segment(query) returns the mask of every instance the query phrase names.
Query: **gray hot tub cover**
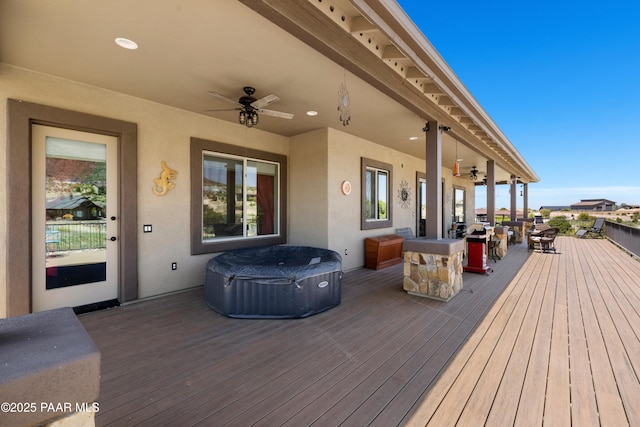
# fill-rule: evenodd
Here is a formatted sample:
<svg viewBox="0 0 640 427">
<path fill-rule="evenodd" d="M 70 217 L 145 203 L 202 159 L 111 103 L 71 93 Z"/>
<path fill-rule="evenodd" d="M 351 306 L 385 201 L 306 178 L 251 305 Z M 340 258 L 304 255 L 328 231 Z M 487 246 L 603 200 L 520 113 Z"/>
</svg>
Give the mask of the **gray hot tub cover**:
<svg viewBox="0 0 640 427">
<path fill-rule="evenodd" d="M 234 277 L 240 279 L 246 277 L 265 279 L 281 279 L 285 278 L 293 282 L 299 279 L 341 270 L 341 257 L 337 252 L 327 249 L 302 246 L 269 246 L 265 247 L 240 249 L 225 252 L 209 261 L 207 268 L 212 271 L 227 277 Z"/>
</svg>

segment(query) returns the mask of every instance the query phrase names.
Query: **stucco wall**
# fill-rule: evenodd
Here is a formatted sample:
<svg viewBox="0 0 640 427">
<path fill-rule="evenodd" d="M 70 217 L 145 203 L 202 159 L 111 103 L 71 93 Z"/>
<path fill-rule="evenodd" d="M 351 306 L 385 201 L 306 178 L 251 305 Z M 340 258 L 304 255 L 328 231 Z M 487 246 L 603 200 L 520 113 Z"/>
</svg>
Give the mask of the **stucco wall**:
<svg viewBox="0 0 640 427">
<path fill-rule="evenodd" d="M 345 270 L 361 267 L 364 263 L 364 240 L 368 237 L 394 233 L 397 228 L 410 227 L 417 234 L 416 226 L 417 218 L 417 195 L 416 172 L 424 173 L 426 169 L 425 161 L 353 136 L 336 129 L 329 129 L 328 200 L 328 235 L 329 247 L 341 253 Z M 361 179 L 360 160 L 362 156 L 393 165 L 391 200 L 393 207 L 393 223 L 392 227 L 370 230 L 360 230 L 361 200 Z M 453 207 L 452 194 L 454 186 L 465 188 L 467 225 L 474 221 L 475 197 L 474 184 L 465 177 L 453 178 L 451 169 L 442 168 L 445 192 L 443 209 L 445 232 L 443 237 L 448 238 L 447 230 L 451 227 Z M 401 204 L 398 195 L 402 180 L 407 182 L 410 193 L 410 204 L 404 208 Z M 341 183 L 346 180 L 352 184 L 352 191 L 350 195 L 341 194 Z"/>
<path fill-rule="evenodd" d="M 212 118 L 106 90 L 48 76 L 0 64 L 0 151 L 6 153 L 6 99 L 11 98 L 133 122 L 138 125 L 138 205 L 139 237 L 139 296 L 142 298 L 203 284 L 204 266 L 210 255 L 190 256 L 189 143 L 192 136 L 288 155 L 289 142 L 287 138 Z M 6 187 L 0 186 L 0 242 L 2 249 L 0 256 L 0 317 L 6 317 L 6 204 Z M 176 187 L 163 197 L 155 196 L 152 191 L 153 179 L 159 177 L 162 160 L 178 172 Z M 153 233 L 142 233 L 142 224 L 153 224 Z M 0 177 L 6 174 L 5 156 L 0 164 Z M 179 269 L 172 271 L 170 262 L 177 262 Z"/>
<path fill-rule="evenodd" d="M 211 255 L 190 256 L 190 230 L 189 147 L 191 136 L 282 154 L 289 156 L 288 203 L 288 244 L 328 247 L 342 254 L 344 271 L 364 266 L 364 239 L 369 236 L 393 233 L 398 227 L 416 227 L 416 171 L 425 172 L 424 161 L 356 137 L 336 129 L 322 129 L 289 138 L 242 126 L 110 91 L 0 64 L 0 150 L 6 153 L 6 98 L 12 98 L 136 123 L 138 127 L 138 187 L 139 297 L 143 298 L 203 284 L 204 266 Z M 360 158 L 361 156 L 393 164 L 393 182 L 391 191 L 393 207 L 393 226 L 385 229 L 360 230 Z M 0 186 L 0 267 L 0 317 L 6 317 L 6 186 Z M 153 179 L 160 175 L 162 160 L 178 172 L 176 187 L 162 198 L 152 193 Z M 449 169 L 443 169 L 443 175 L 449 194 L 453 184 L 467 187 L 467 214 L 470 222 L 474 204 L 473 184 L 461 178 L 453 178 Z M 407 182 L 412 195 L 409 208 L 401 208 L 397 194 L 402 180 Z M 349 180 L 353 188 L 350 195 L 341 194 L 341 183 Z M 445 226 L 450 226 L 452 208 L 450 202 L 445 207 Z M 153 233 L 142 233 L 142 224 L 152 224 Z M 6 163 L 3 159 L 0 163 L 0 176 L 6 176 Z M 171 271 L 171 262 L 177 262 L 178 270 Z"/>
<path fill-rule="evenodd" d="M 415 230 L 416 214 L 416 171 L 424 171 L 425 166 L 424 161 L 356 137 L 335 129 L 329 129 L 329 165 L 328 170 L 329 188 L 329 246 L 342 254 L 344 270 L 356 268 L 364 265 L 364 241 L 366 237 L 394 233 L 396 228 L 411 227 Z M 370 230 L 360 230 L 361 206 L 361 160 L 362 156 L 393 165 L 391 200 L 393 204 L 392 227 Z M 397 195 L 401 180 L 406 180 L 411 191 L 411 205 L 405 209 L 400 206 Z M 352 184 L 351 194 L 345 196 L 341 191 L 341 184 L 346 180 Z"/>
<path fill-rule="evenodd" d="M 324 248 L 330 248 L 328 240 L 329 221 L 328 206 L 328 180 L 327 176 L 328 156 L 327 129 L 321 129 L 292 137 L 290 142 L 289 173 L 289 231 L 288 240 L 291 245 L 313 246 Z"/>
</svg>

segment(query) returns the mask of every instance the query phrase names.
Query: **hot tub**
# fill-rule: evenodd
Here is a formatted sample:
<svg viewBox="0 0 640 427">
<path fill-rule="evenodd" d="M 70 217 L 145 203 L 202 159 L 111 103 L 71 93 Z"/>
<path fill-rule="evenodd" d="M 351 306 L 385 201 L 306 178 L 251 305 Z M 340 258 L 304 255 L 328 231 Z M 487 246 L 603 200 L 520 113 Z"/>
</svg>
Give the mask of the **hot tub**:
<svg viewBox="0 0 640 427">
<path fill-rule="evenodd" d="M 326 249 L 300 246 L 271 246 L 227 251 L 207 262 L 204 292 L 205 302 L 214 310 L 228 317 L 241 318 L 302 318 L 322 312 L 340 304 L 341 298 L 341 257 L 337 252 Z"/>
</svg>

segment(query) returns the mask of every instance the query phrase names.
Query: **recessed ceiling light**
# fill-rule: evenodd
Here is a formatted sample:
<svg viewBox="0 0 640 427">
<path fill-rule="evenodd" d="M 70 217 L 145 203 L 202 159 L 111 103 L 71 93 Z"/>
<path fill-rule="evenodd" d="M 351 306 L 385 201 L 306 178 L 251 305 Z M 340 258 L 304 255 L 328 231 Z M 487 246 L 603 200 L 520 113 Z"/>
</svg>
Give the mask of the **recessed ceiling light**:
<svg viewBox="0 0 640 427">
<path fill-rule="evenodd" d="M 319 112 L 312 110 L 306 112 L 306 115 L 311 116 L 317 116 Z"/>
<path fill-rule="evenodd" d="M 129 39 L 125 38 L 115 38 L 115 43 L 122 47 L 126 49 L 133 50 L 138 49 L 138 44 L 133 41 Z"/>
<path fill-rule="evenodd" d="M 418 137 L 416 136 L 411 136 L 413 137 L 409 137 L 409 140 L 413 141 L 418 140 Z"/>
</svg>

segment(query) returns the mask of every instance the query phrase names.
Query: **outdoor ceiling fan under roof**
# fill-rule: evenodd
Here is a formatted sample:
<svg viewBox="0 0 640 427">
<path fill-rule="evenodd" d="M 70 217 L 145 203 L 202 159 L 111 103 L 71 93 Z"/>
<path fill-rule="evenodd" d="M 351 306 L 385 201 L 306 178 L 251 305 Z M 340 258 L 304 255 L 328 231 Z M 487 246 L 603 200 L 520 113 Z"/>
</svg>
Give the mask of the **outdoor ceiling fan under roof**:
<svg viewBox="0 0 640 427">
<path fill-rule="evenodd" d="M 239 123 L 244 125 L 250 128 L 258 124 L 259 120 L 258 113 L 270 116 L 286 119 L 292 119 L 295 114 L 267 109 L 265 107 L 280 100 L 278 96 L 271 94 L 259 99 L 252 97 L 256 90 L 252 87 L 246 86 L 243 88 L 245 95 L 240 97 L 237 101 L 215 92 L 209 92 L 209 94 L 216 97 L 236 105 L 236 108 L 228 109 L 204 110 L 209 112 L 239 110 L 239 115 L 238 119 Z"/>
<path fill-rule="evenodd" d="M 469 173 L 469 179 L 475 181 L 479 180 L 478 179 L 478 174 L 484 172 L 480 172 L 476 167 L 477 166 L 472 166 L 472 167 Z"/>
</svg>

